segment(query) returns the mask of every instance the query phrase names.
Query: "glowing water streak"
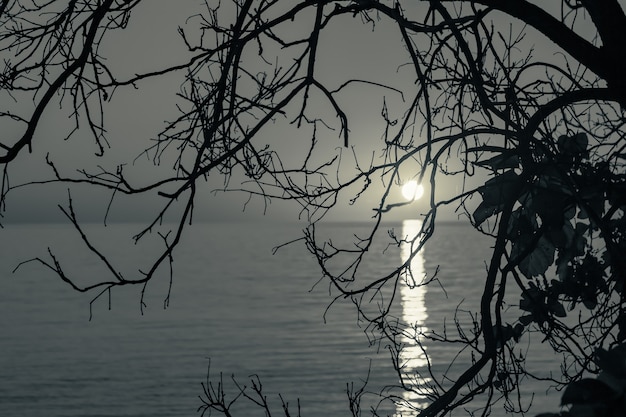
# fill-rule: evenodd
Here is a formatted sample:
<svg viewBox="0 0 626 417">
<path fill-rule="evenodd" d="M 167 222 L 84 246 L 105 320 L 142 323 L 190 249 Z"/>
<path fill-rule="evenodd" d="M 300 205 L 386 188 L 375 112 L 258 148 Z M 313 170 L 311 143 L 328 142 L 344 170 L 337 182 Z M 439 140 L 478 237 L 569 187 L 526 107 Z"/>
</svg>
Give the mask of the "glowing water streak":
<svg viewBox="0 0 626 417">
<path fill-rule="evenodd" d="M 410 271 L 403 275 L 400 289 L 401 315 L 403 330 L 401 340 L 404 345 L 399 357 L 404 383 L 409 389 L 402 390 L 402 399 L 398 400 L 396 416 L 416 416 L 419 409 L 425 406 L 425 398 L 422 393 L 429 379 L 425 372 L 428 364 L 425 353 L 426 346 L 420 345 L 419 333 L 426 332 L 426 320 L 428 316 L 425 303 L 426 285 L 422 285 L 425 277 L 423 250 L 413 254 L 417 247 L 418 241 L 412 242 L 419 232 L 422 225 L 421 220 L 403 220 L 402 235 L 406 240 L 401 246 L 401 258 L 403 263 L 410 259 Z"/>
</svg>

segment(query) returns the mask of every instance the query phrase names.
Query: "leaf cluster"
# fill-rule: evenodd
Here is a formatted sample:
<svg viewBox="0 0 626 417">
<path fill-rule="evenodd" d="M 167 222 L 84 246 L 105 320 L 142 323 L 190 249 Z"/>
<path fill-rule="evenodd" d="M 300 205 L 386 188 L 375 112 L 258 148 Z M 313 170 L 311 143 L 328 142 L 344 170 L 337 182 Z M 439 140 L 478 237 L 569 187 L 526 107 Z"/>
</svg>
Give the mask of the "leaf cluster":
<svg viewBox="0 0 626 417">
<path fill-rule="evenodd" d="M 604 159 L 593 160 L 587 135 L 582 132 L 568 136 L 562 134 L 555 142 L 555 147 L 543 146 L 532 149 L 526 157 L 519 156 L 520 149 L 504 149 L 495 156 L 479 163 L 489 168 L 496 174 L 479 189 L 482 200 L 473 213 L 473 220 L 478 227 L 492 216 L 501 214 L 506 208 L 510 209 L 505 234 L 510 247 L 506 269 L 518 271 L 527 283 L 522 285 L 522 296 L 519 307 L 525 314 L 518 319 L 525 326 L 535 323 L 541 327 L 554 318 L 567 317 L 566 307 L 571 311 L 581 304 L 588 310 L 596 309 L 601 300 L 611 296 L 614 290 L 623 297 L 622 264 L 617 259 L 626 247 L 623 231 L 626 208 L 622 195 L 626 192 L 626 173 L 613 171 Z M 624 340 L 622 331 L 619 340 Z"/>
<path fill-rule="evenodd" d="M 626 415 L 626 344 L 620 344 L 607 351 L 601 348 L 596 351 L 594 360 L 600 371 L 597 378 L 586 378 L 573 382 L 567 386 L 562 396 L 561 404 L 570 406 L 568 410 L 557 413 L 542 413 L 536 417 L 620 417 Z"/>
</svg>

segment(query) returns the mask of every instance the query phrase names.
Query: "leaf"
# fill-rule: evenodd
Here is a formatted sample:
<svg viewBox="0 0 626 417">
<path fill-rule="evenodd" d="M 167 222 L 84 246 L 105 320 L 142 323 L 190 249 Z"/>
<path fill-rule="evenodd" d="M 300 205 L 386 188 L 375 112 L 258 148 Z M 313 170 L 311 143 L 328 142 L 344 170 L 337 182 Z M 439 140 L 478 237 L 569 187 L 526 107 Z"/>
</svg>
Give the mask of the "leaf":
<svg viewBox="0 0 626 417">
<path fill-rule="evenodd" d="M 592 310 L 597 306 L 597 299 L 594 297 L 596 296 L 589 296 L 582 299 L 583 304 L 587 309 Z"/>
<path fill-rule="evenodd" d="M 575 229 L 576 235 L 575 241 L 573 245 L 576 251 L 576 255 L 580 255 L 584 254 L 585 244 L 586 246 L 586 240 L 585 236 L 589 228 L 588 225 L 578 222 L 580 223 L 576 223 Z"/>
<path fill-rule="evenodd" d="M 482 224 L 485 220 L 501 211 L 507 203 L 516 196 L 517 188 L 516 186 L 519 180 L 518 176 L 514 171 L 509 170 L 488 180 L 479 191 L 483 200 L 473 213 L 473 217 L 477 225 Z"/>
<path fill-rule="evenodd" d="M 498 206 L 494 206 L 481 202 L 474 212 L 473 215 L 474 220 L 477 226 L 481 224 L 491 216 L 496 214 L 501 211 L 503 207 Z"/>
<path fill-rule="evenodd" d="M 605 370 L 600 372 L 597 379 L 604 383 L 617 393 L 624 391 L 624 386 L 623 379 L 621 379 L 612 374 L 610 370 Z"/>
<path fill-rule="evenodd" d="M 575 156 L 574 155 L 585 157 L 588 157 L 587 146 L 588 148 L 588 139 L 586 133 L 579 133 L 569 137 L 565 135 L 559 137 L 557 141 L 557 146 L 560 152 L 564 154 Z"/>
<path fill-rule="evenodd" d="M 568 251 L 559 251 L 559 255 L 557 259 L 557 269 L 556 271 L 560 281 L 565 282 L 570 281 L 573 274 L 573 267 L 569 264 L 572 260 L 574 255 Z"/>
<path fill-rule="evenodd" d="M 610 183 L 607 192 L 607 196 L 608 200 L 612 205 L 619 206 L 626 204 L 626 179 L 624 175 L 612 175 L 618 178 Z"/>
<path fill-rule="evenodd" d="M 569 417 L 602 417 L 606 416 L 606 405 L 597 403 L 593 403 L 591 404 L 576 404 L 571 407 L 567 415 Z"/>
<path fill-rule="evenodd" d="M 509 219 L 509 223 L 507 226 L 507 238 L 513 242 L 525 240 L 528 240 L 538 228 L 538 224 L 534 215 L 530 214 L 524 206 L 521 206 L 513 211 Z M 525 198 L 523 195 L 521 199 Z"/>
<path fill-rule="evenodd" d="M 520 309 L 528 312 L 532 312 L 538 304 L 544 304 L 545 296 L 544 292 L 540 289 L 536 287 L 529 287 L 526 291 L 522 293 L 522 297 L 520 301 Z"/>
<path fill-rule="evenodd" d="M 513 332 L 514 330 L 514 338 L 515 342 L 519 342 L 520 339 L 524 331 L 524 325 L 519 323 L 517 323 L 514 327 Z"/>
<path fill-rule="evenodd" d="M 546 272 L 549 266 L 553 265 L 555 253 L 555 247 L 549 240 L 542 236 L 538 241 L 536 246 L 532 252 L 522 260 L 520 262 L 518 266 L 521 272 L 528 278 L 536 277 Z"/>
<path fill-rule="evenodd" d="M 566 312 L 562 304 L 557 300 L 550 300 L 548 304 L 549 309 L 555 316 L 560 317 L 566 317 Z"/>
<path fill-rule="evenodd" d="M 515 191 L 513 186 L 519 181 L 518 176 L 513 170 L 509 170 L 488 180 L 480 192 L 483 197 L 483 201 L 489 204 L 502 204 L 503 199 L 507 200 L 514 195 Z"/>
<path fill-rule="evenodd" d="M 575 195 L 576 190 L 572 188 L 570 181 L 566 179 L 563 174 L 563 170 L 555 165 L 549 164 L 541 169 L 535 182 L 537 189 L 547 190 L 569 196 Z"/>
<path fill-rule="evenodd" d="M 618 326 L 618 333 L 617 338 L 618 342 L 623 343 L 626 339 L 626 315 L 622 312 L 618 318 L 617 322 Z"/>
<path fill-rule="evenodd" d="M 609 351 L 600 348 L 596 350 L 594 361 L 598 366 L 606 372 L 614 376 L 621 378 L 626 378 L 626 345 L 619 345 Z"/>
<path fill-rule="evenodd" d="M 522 294 L 519 305 L 521 310 L 532 313 L 523 316 L 518 319 L 521 324 L 525 326 L 533 322 L 540 324 L 544 323 L 548 319 L 546 301 L 546 295 L 545 291 L 533 285 L 532 280 L 529 287 Z"/>
<path fill-rule="evenodd" d="M 567 248 L 571 247 L 575 236 L 575 231 L 573 225 L 568 221 L 564 221 L 562 227 L 555 227 L 557 228 L 549 227 L 547 230 L 547 235 L 549 239 L 556 247 L 561 248 Z"/>
<path fill-rule="evenodd" d="M 606 384 L 596 379 L 586 378 L 570 383 L 564 391 L 561 401 L 561 405 L 572 404 L 584 404 L 597 403 L 601 404 L 609 402 L 615 395 L 615 392 Z"/>
<path fill-rule="evenodd" d="M 516 168 L 519 166 L 520 162 L 518 154 L 513 150 L 508 150 L 507 152 L 503 152 L 500 154 L 488 159 L 476 162 L 475 164 L 481 166 L 487 166 L 494 170 L 498 170 L 512 168 Z"/>
<path fill-rule="evenodd" d="M 604 211 L 605 205 L 605 197 L 603 188 L 598 186 L 597 184 L 590 184 L 582 187 L 579 191 L 579 197 L 587 204 L 582 206 L 581 205 L 581 210 L 588 216 L 590 211 L 597 216 L 601 216 Z"/>
<path fill-rule="evenodd" d="M 524 330 L 524 325 L 517 323 L 514 327 L 510 324 L 506 324 L 506 326 L 502 326 L 494 325 L 492 329 L 494 337 L 497 339 L 496 342 L 499 348 L 502 344 L 503 341 L 505 343 L 512 339 L 517 343 L 519 340 Z M 505 376 L 509 374 L 504 373 Z"/>
<path fill-rule="evenodd" d="M 588 140 L 587 135 L 584 133 L 579 133 L 570 138 L 571 146 L 575 151 L 582 154 L 585 153 L 587 156 Z"/>
</svg>

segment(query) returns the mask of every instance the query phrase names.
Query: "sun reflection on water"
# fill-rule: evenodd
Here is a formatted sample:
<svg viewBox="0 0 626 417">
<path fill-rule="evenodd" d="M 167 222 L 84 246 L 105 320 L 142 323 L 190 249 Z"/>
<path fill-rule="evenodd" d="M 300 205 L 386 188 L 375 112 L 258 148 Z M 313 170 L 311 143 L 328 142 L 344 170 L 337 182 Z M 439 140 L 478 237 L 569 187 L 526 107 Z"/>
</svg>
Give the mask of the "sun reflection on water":
<svg viewBox="0 0 626 417">
<path fill-rule="evenodd" d="M 426 346 L 420 345 L 419 334 L 426 332 L 426 320 L 428 316 L 425 303 L 426 285 L 422 285 L 425 277 L 423 251 L 412 253 L 417 249 L 418 241 L 412 242 L 419 232 L 422 225 L 422 220 L 403 220 L 402 235 L 406 240 L 401 246 L 401 258 L 403 263 L 410 259 L 410 271 L 404 275 L 402 284 L 400 288 L 401 304 L 402 311 L 401 316 L 404 327 L 402 338 L 403 348 L 400 354 L 400 363 L 404 384 L 409 388 L 402 391 L 402 399 L 397 402 L 396 416 L 416 416 L 421 408 L 425 407 L 426 403 L 423 393 L 429 380 L 428 375 L 423 373 L 427 370 L 428 363 L 425 353 Z"/>
</svg>

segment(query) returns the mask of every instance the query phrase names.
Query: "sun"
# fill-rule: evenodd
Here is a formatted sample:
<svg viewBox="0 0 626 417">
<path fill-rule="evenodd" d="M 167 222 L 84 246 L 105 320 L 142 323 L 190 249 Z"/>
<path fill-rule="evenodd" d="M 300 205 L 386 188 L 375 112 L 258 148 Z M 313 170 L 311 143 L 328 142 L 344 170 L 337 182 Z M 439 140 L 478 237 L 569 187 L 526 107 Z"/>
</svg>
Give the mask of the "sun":
<svg viewBox="0 0 626 417">
<path fill-rule="evenodd" d="M 420 199 L 424 193 L 424 187 L 416 181 L 411 180 L 407 182 L 402 186 L 401 191 L 404 198 L 408 201 L 412 201 Z"/>
</svg>

